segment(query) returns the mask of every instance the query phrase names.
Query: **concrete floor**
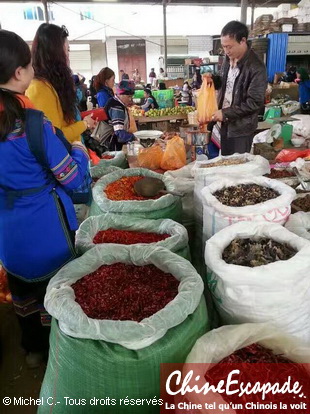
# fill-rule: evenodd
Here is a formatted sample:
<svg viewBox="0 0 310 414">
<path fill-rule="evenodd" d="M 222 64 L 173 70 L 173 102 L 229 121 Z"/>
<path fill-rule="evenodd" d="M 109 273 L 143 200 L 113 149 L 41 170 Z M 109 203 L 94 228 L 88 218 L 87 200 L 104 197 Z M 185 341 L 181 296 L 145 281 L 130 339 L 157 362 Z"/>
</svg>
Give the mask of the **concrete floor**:
<svg viewBox="0 0 310 414">
<path fill-rule="evenodd" d="M 1 348 L 0 375 L 0 414 L 35 414 L 37 410 L 37 406 L 15 405 L 11 404 L 8 406 L 3 405 L 3 397 L 10 397 L 13 402 L 14 397 L 33 398 L 38 398 L 42 381 L 44 376 L 45 366 L 35 369 L 30 369 L 26 366 L 23 352 L 19 345 L 20 335 L 19 325 L 11 305 L 0 303 L 0 342 Z"/>
</svg>

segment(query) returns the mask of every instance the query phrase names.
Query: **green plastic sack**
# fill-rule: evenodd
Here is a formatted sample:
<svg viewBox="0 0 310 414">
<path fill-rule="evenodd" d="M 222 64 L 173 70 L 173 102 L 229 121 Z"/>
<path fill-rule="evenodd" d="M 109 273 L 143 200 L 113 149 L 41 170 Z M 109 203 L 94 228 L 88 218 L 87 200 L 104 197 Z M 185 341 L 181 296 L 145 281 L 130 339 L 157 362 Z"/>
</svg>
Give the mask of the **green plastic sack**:
<svg viewBox="0 0 310 414">
<path fill-rule="evenodd" d="M 92 178 L 98 178 L 98 179 L 106 175 L 116 171 L 120 170 L 120 168 L 115 166 L 97 165 L 98 166 L 90 167 L 90 173 Z"/>
<path fill-rule="evenodd" d="M 107 213 L 102 215 L 89 217 L 82 223 L 77 232 L 75 245 L 78 253 L 82 254 L 97 245 L 93 243 L 93 239 L 98 232 L 102 230 L 113 229 L 125 230 L 143 232 L 163 234 L 171 234 L 169 238 L 156 243 L 147 244 L 147 246 L 158 246 L 163 247 L 189 260 L 190 259 L 188 243 L 188 236 L 187 231 L 184 226 L 172 220 L 168 219 L 151 220 L 145 219 L 134 219 L 130 216 L 124 215 L 119 215 L 111 213 Z M 146 246 L 141 243 L 140 245 Z"/>
<path fill-rule="evenodd" d="M 102 159 L 97 165 L 93 166 L 91 166 L 90 170 L 91 176 L 94 178 L 98 178 L 108 173 L 106 172 L 108 167 L 117 167 L 123 169 L 129 168 L 128 167 L 128 162 L 125 153 L 122 151 L 116 151 L 112 152 L 106 152 L 102 155 L 110 155 L 115 157 L 111 159 Z M 100 171 L 102 171 L 105 173 L 100 175 Z"/>
<path fill-rule="evenodd" d="M 129 214 L 134 218 L 153 219 L 168 218 L 181 223 L 182 219 L 182 203 L 180 197 L 176 197 L 169 194 L 163 196 L 156 200 L 134 201 L 113 201 L 108 199 L 105 194 L 104 191 L 107 185 L 119 179 L 124 176 L 135 176 L 139 175 L 158 178 L 163 180 L 168 191 L 175 191 L 175 186 L 172 180 L 162 175 L 146 169 L 140 168 L 131 169 L 114 172 L 103 177 L 97 182 L 93 189 L 93 201 L 90 208 L 89 216 L 100 215 L 108 212 L 118 214 Z"/>
<path fill-rule="evenodd" d="M 100 412 L 120 414 L 159 413 L 159 406 L 120 405 L 118 400 L 126 398 L 159 398 L 160 382 L 160 363 L 184 362 L 195 341 L 208 330 L 208 318 L 205 302 L 202 296 L 203 284 L 199 275 L 188 261 L 162 247 L 112 245 L 103 247 L 97 246 L 87 252 L 81 257 L 64 266 L 49 283 L 45 299 L 45 306 L 48 312 L 59 321 L 53 321 L 51 337 L 49 360 L 41 392 L 44 401 L 53 395 L 53 402 L 60 402 L 52 407 L 45 404 L 39 407 L 38 414 L 51 413 L 60 414 L 64 413 L 64 397 L 85 399 L 88 406 L 74 406 L 74 413 L 95 413 Z M 85 275 L 91 273 L 103 264 L 111 264 L 116 262 L 131 263 L 139 266 L 152 263 L 163 271 L 173 274 L 180 282 L 178 296 L 164 308 L 152 316 L 140 322 L 126 321 L 96 320 L 87 317 L 74 299 L 74 293 L 71 285 Z M 109 397 L 117 400 L 117 405 L 89 406 L 92 397 L 101 398 Z"/>
<path fill-rule="evenodd" d="M 160 399 L 160 363 L 183 363 L 197 340 L 208 331 L 207 314 L 205 302 L 203 297 L 195 312 L 189 316 L 184 322 L 168 331 L 164 337 L 152 345 L 137 351 L 131 351 L 121 346 L 103 341 L 90 340 L 73 338 L 65 334 L 59 329 L 57 321 L 53 318 L 50 340 L 50 348 L 48 364 L 41 390 L 40 397 L 43 397 L 44 405 L 38 407 L 38 414 L 61 414 L 66 413 L 83 414 L 87 413 L 92 414 L 100 413 L 111 414 L 159 414 L 160 405 L 139 405 L 120 406 L 119 400 L 127 398 L 132 399 Z M 104 405 L 90 405 L 90 400 L 96 398 L 104 400 L 108 397 L 117 400 L 117 405 L 113 406 L 100 402 Z M 85 399 L 86 405 L 65 406 L 65 397 L 78 399 Z M 46 403 L 47 399 L 52 396 L 51 404 L 54 400 L 61 402 L 50 407 Z"/>
</svg>

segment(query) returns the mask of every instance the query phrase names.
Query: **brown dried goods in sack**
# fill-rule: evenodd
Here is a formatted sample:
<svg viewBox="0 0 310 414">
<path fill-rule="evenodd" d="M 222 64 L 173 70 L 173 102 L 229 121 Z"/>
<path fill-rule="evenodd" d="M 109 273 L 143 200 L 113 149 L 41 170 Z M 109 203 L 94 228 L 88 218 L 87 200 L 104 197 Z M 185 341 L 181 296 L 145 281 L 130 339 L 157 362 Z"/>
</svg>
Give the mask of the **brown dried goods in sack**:
<svg viewBox="0 0 310 414">
<path fill-rule="evenodd" d="M 289 245 L 284 243 L 280 243 L 268 238 L 263 238 L 256 240 L 247 238 L 245 239 L 235 239 L 224 249 L 222 257 L 225 262 L 229 264 L 251 267 L 255 267 L 269 264 L 277 261 L 290 259 L 298 252 Z"/>
<path fill-rule="evenodd" d="M 310 212 L 310 194 L 309 194 L 304 197 L 301 197 L 293 201 L 292 205 L 298 207 L 298 209 L 299 209 L 305 212 Z"/>
<path fill-rule="evenodd" d="M 258 204 L 278 197 L 280 194 L 276 191 L 270 188 L 262 186 L 255 184 L 239 184 L 241 185 L 227 187 L 217 191 L 213 195 L 223 204 L 232 207 L 241 207 Z"/>
<path fill-rule="evenodd" d="M 213 163 L 201 165 L 201 168 L 207 168 L 223 166 L 237 165 L 244 164 L 248 162 L 247 160 L 237 159 L 238 158 L 234 158 L 230 159 L 227 159 L 218 161 Z"/>
</svg>

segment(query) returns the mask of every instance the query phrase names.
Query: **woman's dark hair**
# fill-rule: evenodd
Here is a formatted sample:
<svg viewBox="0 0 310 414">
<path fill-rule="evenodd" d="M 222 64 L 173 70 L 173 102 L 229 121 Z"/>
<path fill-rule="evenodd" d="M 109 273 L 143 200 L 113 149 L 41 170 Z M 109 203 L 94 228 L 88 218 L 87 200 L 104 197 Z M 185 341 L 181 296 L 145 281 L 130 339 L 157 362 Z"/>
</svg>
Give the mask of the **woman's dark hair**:
<svg viewBox="0 0 310 414">
<path fill-rule="evenodd" d="M 247 26 L 244 24 L 238 21 L 232 21 L 228 23 L 227 23 L 222 30 L 221 35 L 222 36 L 228 36 L 235 39 L 239 44 L 243 38 L 248 39 L 249 32 Z"/>
<path fill-rule="evenodd" d="M 105 86 L 106 81 L 110 79 L 112 76 L 116 76 L 115 75 L 114 71 L 107 67 L 106 67 L 102 69 L 101 70 L 95 78 L 94 81 L 94 86 L 97 92 Z"/>
<path fill-rule="evenodd" d="M 25 41 L 18 35 L 12 32 L 4 30 L 0 30 L 0 84 L 4 85 L 13 77 L 17 68 L 21 67 L 26 68 L 31 62 L 31 55 L 29 47 Z M 16 121 L 19 118 L 22 122 L 25 119 L 24 108 L 21 101 L 16 97 L 15 93 L 0 87 L 0 106 L 2 110 L 0 112 L 0 141 L 5 141 L 8 134 L 14 130 Z"/>
<path fill-rule="evenodd" d="M 151 99 L 152 97 L 153 101 L 154 109 L 158 109 L 159 107 L 159 106 L 155 98 L 152 94 L 152 93 L 151 89 L 147 88 L 146 89 L 145 87 L 144 92 L 148 94 Z"/>
<path fill-rule="evenodd" d="M 68 65 L 64 48 L 64 44 L 69 34 L 67 30 L 64 26 L 60 27 L 53 24 L 42 23 L 38 29 L 35 36 L 32 47 L 32 58 L 35 75 L 37 79 L 45 80 L 49 82 L 57 92 L 63 112 L 64 118 L 66 122 L 70 123 L 74 122 L 76 109 L 76 94 L 71 70 Z"/>
</svg>

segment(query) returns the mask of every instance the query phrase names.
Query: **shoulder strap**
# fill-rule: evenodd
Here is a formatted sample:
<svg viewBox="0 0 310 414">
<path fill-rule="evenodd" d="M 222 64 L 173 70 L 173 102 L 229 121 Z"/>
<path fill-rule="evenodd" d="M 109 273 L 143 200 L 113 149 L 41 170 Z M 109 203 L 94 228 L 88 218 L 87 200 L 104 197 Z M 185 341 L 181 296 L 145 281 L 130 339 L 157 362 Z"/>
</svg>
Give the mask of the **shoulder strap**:
<svg viewBox="0 0 310 414">
<path fill-rule="evenodd" d="M 30 149 L 40 165 L 41 165 L 48 170 L 50 169 L 47 161 L 45 149 L 44 145 L 43 132 L 43 116 L 44 118 L 43 112 L 32 109 L 26 109 L 25 129 L 27 141 Z"/>
</svg>

